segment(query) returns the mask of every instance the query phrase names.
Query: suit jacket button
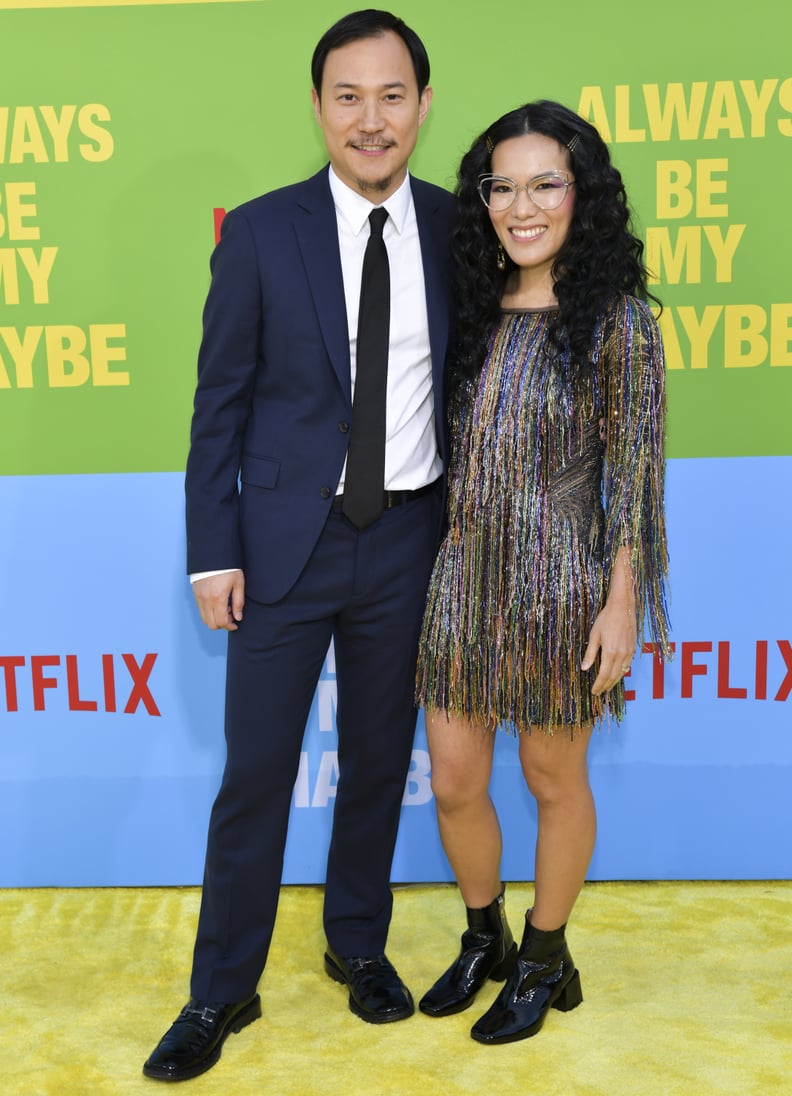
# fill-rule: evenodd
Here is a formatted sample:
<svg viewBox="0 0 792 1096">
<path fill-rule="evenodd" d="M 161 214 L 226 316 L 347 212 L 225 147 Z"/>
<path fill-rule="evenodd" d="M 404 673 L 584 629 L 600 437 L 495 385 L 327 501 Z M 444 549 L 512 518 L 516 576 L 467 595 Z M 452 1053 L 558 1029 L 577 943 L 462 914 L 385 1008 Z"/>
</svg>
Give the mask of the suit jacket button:
<svg viewBox="0 0 792 1096">
<path fill-rule="evenodd" d="M 349 423 L 345 421 L 340 421 L 338 424 L 338 428 L 340 432 L 345 433 L 349 432 Z"/>
<path fill-rule="evenodd" d="M 327 486 L 323 486 L 320 490 L 320 494 L 323 499 L 326 499 L 330 497 L 332 493 L 331 489 Z"/>
</svg>

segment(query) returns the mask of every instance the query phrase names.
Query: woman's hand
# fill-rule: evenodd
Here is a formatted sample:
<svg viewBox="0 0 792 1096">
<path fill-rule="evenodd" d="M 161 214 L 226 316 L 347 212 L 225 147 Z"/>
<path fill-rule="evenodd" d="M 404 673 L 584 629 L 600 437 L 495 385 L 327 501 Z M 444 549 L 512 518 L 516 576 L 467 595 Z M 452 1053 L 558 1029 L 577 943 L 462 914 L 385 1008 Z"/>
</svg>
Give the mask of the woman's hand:
<svg viewBox="0 0 792 1096">
<path fill-rule="evenodd" d="M 592 694 L 598 695 L 613 688 L 629 669 L 636 649 L 637 640 L 634 611 L 625 603 L 613 603 L 609 601 L 595 619 L 581 666 L 586 671 L 594 664 L 599 653 L 599 669 L 592 687 Z"/>
<path fill-rule="evenodd" d="M 597 676 L 592 687 L 592 694 L 598 695 L 614 687 L 629 669 L 636 650 L 637 640 L 633 575 L 629 551 L 625 545 L 618 549 L 614 562 L 608 598 L 605 605 L 594 621 L 582 664 L 583 671 L 593 667 L 599 653 L 600 662 Z"/>
</svg>

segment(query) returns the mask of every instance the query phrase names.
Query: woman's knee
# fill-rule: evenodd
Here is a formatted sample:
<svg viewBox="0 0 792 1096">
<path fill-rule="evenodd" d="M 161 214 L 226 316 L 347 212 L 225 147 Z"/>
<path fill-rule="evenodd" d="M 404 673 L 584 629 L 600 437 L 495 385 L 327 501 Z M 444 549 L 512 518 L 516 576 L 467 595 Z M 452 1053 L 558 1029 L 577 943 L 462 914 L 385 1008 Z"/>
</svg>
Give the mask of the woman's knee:
<svg viewBox="0 0 792 1096">
<path fill-rule="evenodd" d="M 444 811 L 458 810 L 487 796 L 492 764 L 493 741 L 491 732 L 459 719 L 440 713 L 427 718 L 427 730 L 431 767 L 431 786 L 438 808 Z"/>
<path fill-rule="evenodd" d="M 562 730 L 555 733 L 552 738 L 521 744 L 520 758 L 523 774 L 528 788 L 538 803 L 559 802 L 581 794 L 588 788 L 588 776 L 585 743 L 581 743 Z"/>
<path fill-rule="evenodd" d="M 447 766 L 432 767 L 431 786 L 438 811 L 446 814 L 465 809 L 488 797 L 488 783 L 480 780 L 477 774 L 455 766 Z"/>
</svg>

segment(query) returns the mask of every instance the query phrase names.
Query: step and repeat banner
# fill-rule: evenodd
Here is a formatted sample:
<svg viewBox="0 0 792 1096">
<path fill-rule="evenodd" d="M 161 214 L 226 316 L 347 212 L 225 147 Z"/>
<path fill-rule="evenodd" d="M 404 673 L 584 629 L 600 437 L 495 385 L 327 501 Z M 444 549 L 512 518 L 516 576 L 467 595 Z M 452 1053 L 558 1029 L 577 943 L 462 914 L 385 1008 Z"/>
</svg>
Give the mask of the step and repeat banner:
<svg viewBox="0 0 792 1096">
<path fill-rule="evenodd" d="M 318 0 L 180 3 L 0 0 L 0 590 L 0 886 L 194 884 L 200 882 L 207 820 L 224 761 L 222 719 L 225 636 L 201 627 L 184 572 L 183 475 L 208 262 L 223 211 L 257 194 L 313 173 L 326 159 L 310 103 L 309 61 L 316 40 L 350 5 Z M 792 108 L 791 15 L 772 0 L 754 0 L 749 21 L 727 22 L 680 0 L 640 9 L 570 0 L 555 9 L 404 0 L 394 8 L 426 40 L 436 97 L 412 164 L 415 174 L 452 188 L 457 163 L 475 135 L 497 116 L 531 98 L 559 98 L 597 125 L 625 179 L 655 279 L 668 362 L 668 507 L 675 659 L 664 666 L 649 646 L 633 662 L 626 721 L 595 735 L 590 761 L 601 826 L 590 878 L 787 878 L 792 864 L 792 587 L 789 565 L 792 522 Z M 322 881 L 337 776 L 335 666 L 330 650 L 317 689 L 294 793 L 285 882 Z M 394 871 L 397 882 L 451 879 L 437 836 L 425 736 L 419 719 Z M 493 787 L 504 827 L 504 878 L 530 878 L 537 816 L 521 781 L 514 739 L 499 736 Z"/>
</svg>

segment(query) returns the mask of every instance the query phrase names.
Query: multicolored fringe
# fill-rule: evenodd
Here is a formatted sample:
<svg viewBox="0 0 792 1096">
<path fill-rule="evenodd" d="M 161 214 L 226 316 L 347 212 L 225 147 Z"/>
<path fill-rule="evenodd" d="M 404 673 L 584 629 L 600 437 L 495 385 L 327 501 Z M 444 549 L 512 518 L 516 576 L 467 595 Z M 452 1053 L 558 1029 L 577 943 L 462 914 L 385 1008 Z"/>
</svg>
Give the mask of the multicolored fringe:
<svg viewBox="0 0 792 1096">
<path fill-rule="evenodd" d="M 590 693 L 596 672 L 579 669 L 592 623 L 604 603 L 613 560 L 620 545 L 629 545 L 634 575 L 638 634 L 642 639 L 645 626 L 664 654 L 669 654 L 666 594 L 667 558 L 663 505 L 664 368 L 659 332 L 647 306 L 633 298 L 621 298 L 599 326 L 590 374 L 572 380 L 569 365 L 548 343 L 549 312 L 504 312 L 479 380 L 461 398 L 452 417 L 454 443 L 449 488 L 449 532 L 441 548 L 430 584 L 421 642 L 416 695 L 420 704 L 457 713 L 475 722 L 514 730 L 579 728 L 608 716 L 620 719 L 625 706 L 622 684 L 599 698 Z"/>
</svg>

